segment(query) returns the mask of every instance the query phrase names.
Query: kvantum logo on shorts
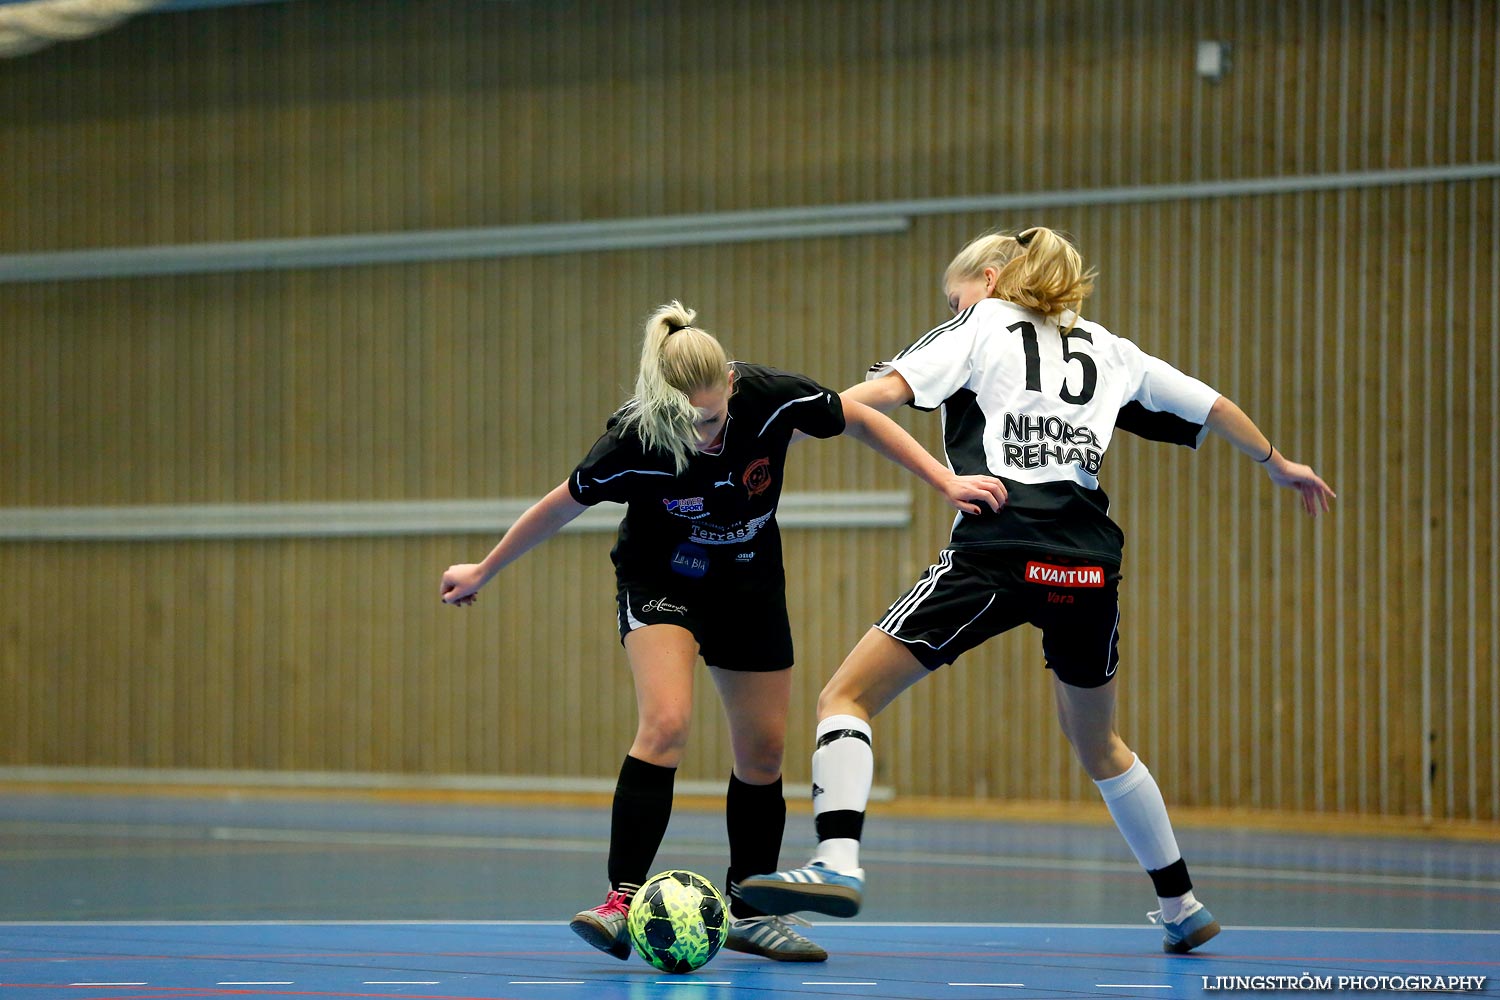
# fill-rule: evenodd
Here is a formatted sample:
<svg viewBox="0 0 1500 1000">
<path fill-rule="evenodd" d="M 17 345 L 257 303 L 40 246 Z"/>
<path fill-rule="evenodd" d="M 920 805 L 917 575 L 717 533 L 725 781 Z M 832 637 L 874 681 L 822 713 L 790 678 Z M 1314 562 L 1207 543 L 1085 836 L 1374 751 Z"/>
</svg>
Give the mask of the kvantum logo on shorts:
<svg viewBox="0 0 1500 1000">
<path fill-rule="evenodd" d="M 1059 587 L 1102 588 L 1105 584 L 1105 575 L 1101 566 L 1062 566 L 1032 561 L 1027 564 L 1025 578 L 1027 582 Z"/>
</svg>

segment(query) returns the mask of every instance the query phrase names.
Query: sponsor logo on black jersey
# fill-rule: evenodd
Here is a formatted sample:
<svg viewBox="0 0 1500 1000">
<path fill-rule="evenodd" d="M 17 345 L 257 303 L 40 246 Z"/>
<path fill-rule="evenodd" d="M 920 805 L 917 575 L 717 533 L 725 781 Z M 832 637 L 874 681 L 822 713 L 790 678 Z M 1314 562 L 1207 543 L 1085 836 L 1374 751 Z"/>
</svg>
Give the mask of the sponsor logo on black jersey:
<svg viewBox="0 0 1500 1000">
<path fill-rule="evenodd" d="M 647 613 L 654 612 L 663 612 L 681 614 L 686 614 L 687 608 L 683 606 L 670 603 L 664 599 L 655 599 L 645 603 L 642 608 L 642 611 Z"/>
<path fill-rule="evenodd" d="M 665 505 L 667 511 L 673 513 L 687 513 L 702 512 L 704 508 L 704 497 L 694 497 L 693 498 L 671 499 L 663 499 L 662 503 Z"/>
<path fill-rule="evenodd" d="M 752 519 L 729 526 L 712 523 L 697 522 L 693 525 L 690 537 L 691 542 L 707 545 L 739 544 L 751 541 L 775 514 L 773 510 Z"/>
<path fill-rule="evenodd" d="M 1025 577 L 1027 582 L 1056 587 L 1101 588 L 1105 586 L 1105 573 L 1101 566 L 1063 566 L 1034 561 L 1029 561 L 1026 566 Z"/>
<path fill-rule="evenodd" d="M 756 496 L 768 489 L 773 479 L 768 456 L 752 461 L 746 468 L 742 476 L 742 480 L 750 496 Z"/>
</svg>

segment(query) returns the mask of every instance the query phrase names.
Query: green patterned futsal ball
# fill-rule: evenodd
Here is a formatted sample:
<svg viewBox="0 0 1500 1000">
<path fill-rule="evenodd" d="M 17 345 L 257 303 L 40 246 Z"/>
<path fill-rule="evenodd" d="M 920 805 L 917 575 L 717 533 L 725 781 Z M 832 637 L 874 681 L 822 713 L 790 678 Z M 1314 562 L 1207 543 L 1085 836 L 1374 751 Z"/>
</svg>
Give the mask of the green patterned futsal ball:
<svg viewBox="0 0 1500 1000">
<path fill-rule="evenodd" d="M 706 879 L 695 873 L 673 869 L 651 877 L 635 894 L 629 909 L 628 929 L 636 951 L 654 967 L 668 973 L 678 974 L 690 972 L 703 966 L 718 952 L 727 931 L 727 906 L 719 891 Z"/>
</svg>

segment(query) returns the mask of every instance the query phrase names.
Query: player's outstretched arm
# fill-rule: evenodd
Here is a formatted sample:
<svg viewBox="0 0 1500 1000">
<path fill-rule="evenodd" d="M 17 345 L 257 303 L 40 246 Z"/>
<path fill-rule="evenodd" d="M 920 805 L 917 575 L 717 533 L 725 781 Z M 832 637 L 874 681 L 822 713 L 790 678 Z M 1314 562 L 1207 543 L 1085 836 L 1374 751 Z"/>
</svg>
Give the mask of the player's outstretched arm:
<svg viewBox="0 0 1500 1000">
<path fill-rule="evenodd" d="M 839 396 L 846 401 L 853 400 L 864 404 L 882 413 L 887 414 L 913 401 L 914 393 L 906 379 L 898 372 L 892 370 L 877 378 L 864 381 L 843 391 Z"/>
<path fill-rule="evenodd" d="M 441 597 L 444 603 L 461 606 L 472 604 L 478 591 L 503 568 L 537 545 L 549 538 L 588 508 L 574 500 L 565 481 L 550 492 L 521 515 L 486 557 L 480 563 L 451 565 L 443 574 L 441 584 Z"/>
<path fill-rule="evenodd" d="M 893 371 L 879 378 L 859 383 L 841 392 L 840 397 L 846 403 L 852 400 L 866 405 L 885 415 L 913 400 L 914 394 L 903 376 Z M 809 436 L 800 431 L 793 433 L 790 443 L 794 444 Z"/>
<path fill-rule="evenodd" d="M 891 419 L 873 408 L 841 395 L 846 423 L 845 432 L 859 440 L 890 460 L 906 468 L 944 495 L 951 506 L 965 513 L 978 514 L 980 503 L 997 512 L 1008 498 L 1002 481 L 992 476 L 960 476 L 934 458 L 907 432 Z"/>
<path fill-rule="evenodd" d="M 1277 450 L 1249 417 L 1228 397 L 1221 396 L 1214 402 L 1205 425 L 1263 466 L 1273 483 L 1296 491 L 1300 494 L 1304 509 L 1311 516 L 1330 511 L 1330 502 L 1337 495 L 1309 466 L 1290 461 Z"/>
</svg>

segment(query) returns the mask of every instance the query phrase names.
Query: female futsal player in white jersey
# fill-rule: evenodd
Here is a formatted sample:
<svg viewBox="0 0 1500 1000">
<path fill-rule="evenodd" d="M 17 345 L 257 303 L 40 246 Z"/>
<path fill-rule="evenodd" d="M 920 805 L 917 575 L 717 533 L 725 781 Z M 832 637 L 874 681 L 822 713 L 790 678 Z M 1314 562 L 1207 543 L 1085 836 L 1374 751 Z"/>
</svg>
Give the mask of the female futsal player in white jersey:
<svg viewBox="0 0 1500 1000">
<path fill-rule="evenodd" d="M 946 454 L 957 473 L 999 475 L 1009 497 L 1002 511 L 958 520 L 939 559 L 859 642 L 821 693 L 813 774 L 818 852 L 804 868 L 741 879 L 741 895 L 767 913 L 807 910 L 849 917 L 860 909 L 864 874 L 857 852 L 873 774 L 870 721 L 907 687 L 989 638 L 1028 622 L 1042 629 L 1044 656 L 1053 675 L 1059 721 L 1084 769 L 1096 783 L 1120 831 L 1155 885 L 1166 952 L 1186 952 L 1217 935 L 1220 926 L 1195 897 L 1157 783 L 1114 729 L 1122 531 L 1108 518 L 1108 501 L 1096 478 L 1116 425 L 1153 426 L 1158 439 L 1196 444 L 1212 430 L 1264 468 L 1272 482 L 1298 491 L 1308 515 L 1327 510 L 1333 493 L 1311 468 L 1286 460 L 1235 403 L 1078 314 L 1094 280 L 1071 243 L 1047 228 L 1033 228 L 1015 237 L 995 233 L 970 242 L 946 269 L 945 290 L 956 318 L 924 335 L 890 361 L 872 367 L 868 381 L 844 394 L 886 412 L 906 402 L 924 411 L 943 407 Z"/>
<path fill-rule="evenodd" d="M 776 508 L 781 491 L 787 446 L 794 434 L 825 438 L 847 433 L 931 483 L 960 512 L 999 509 L 1005 490 L 994 476 L 959 476 L 938 462 L 890 418 L 801 376 L 728 359 L 718 340 L 693 324 L 694 312 L 673 301 L 647 320 L 635 395 L 609 420 L 605 432 L 569 478 L 522 515 L 481 563 L 452 565 L 442 576 L 442 600 L 462 607 L 499 571 L 597 502 L 612 501 L 628 505 L 614 549 L 619 629 L 635 684 L 638 730 L 620 771 L 613 804 L 606 901 L 575 916 L 571 928 L 590 944 L 622 960 L 631 954 L 626 919 L 631 894 L 646 880 L 670 818 L 675 770 L 682 757 L 689 727 L 695 664 L 700 652 L 720 693 L 729 723 L 734 762 L 726 799 L 730 860 L 726 883 L 733 918 L 724 946 L 782 961 L 823 961 L 828 954 L 777 916 L 766 916 L 738 897 L 740 878 L 777 867 L 785 820 L 781 769 L 793 656 Z"/>
</svg>

